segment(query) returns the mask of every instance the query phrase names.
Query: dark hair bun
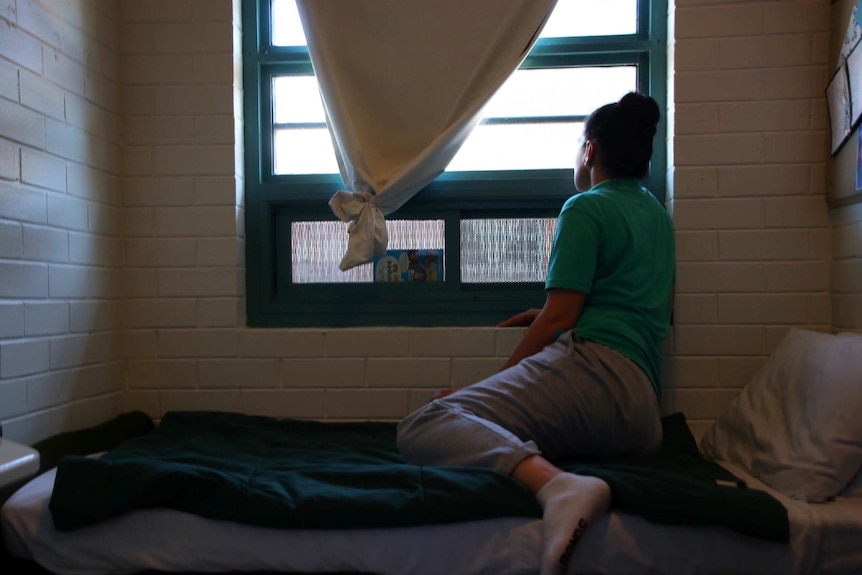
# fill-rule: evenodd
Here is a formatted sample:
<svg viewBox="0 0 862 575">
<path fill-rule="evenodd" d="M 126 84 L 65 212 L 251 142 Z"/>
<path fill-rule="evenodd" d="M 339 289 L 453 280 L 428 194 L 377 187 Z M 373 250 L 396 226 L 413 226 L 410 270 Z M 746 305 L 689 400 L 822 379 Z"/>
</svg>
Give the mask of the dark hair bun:
<svg viewBox="0 0 862 575">
<path fill-rule="evenodd" d="M 650 134 L 650 138 L 654 135 L 656 127 L 660 119 L 660 110 L 656 101 L 651 97 L 635 92 L 630 92 L 623 96 L 618 103 L 618 109 L 628 120 L 640 123 Z"/>
<path fill-rule="evenodd" d="M 631 92 L 622 97 L 618 102 L 607 104 L 594 111 L 586 120 L 584 126 L 584 135 L 587 140 L 595 140 L 600 150 L 599 161 L 606 174 L 613 178 L 633 177 L 642 178 L 647 174 L 653 149 L 653 141 L 660 118 L 660 108 L 653 98 L 639 93 Z"/>
</svg>

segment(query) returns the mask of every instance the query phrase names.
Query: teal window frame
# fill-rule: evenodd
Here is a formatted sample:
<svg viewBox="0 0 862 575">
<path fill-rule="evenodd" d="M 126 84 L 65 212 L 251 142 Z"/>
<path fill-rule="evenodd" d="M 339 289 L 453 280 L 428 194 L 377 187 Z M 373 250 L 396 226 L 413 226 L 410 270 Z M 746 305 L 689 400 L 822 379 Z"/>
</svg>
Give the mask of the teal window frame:
<svg viewBox="0 0 862 575">
<path fill-rule="evenodd" d="M 311 74 L 312 68 L 306 48 L 271 46 L 270 0 L 242 0 L 245 175 L 246 271 L 247 325 L 255 327 L 448 326 L 490 326 L 527 307 L 542 307 L 545 289 L 543 283 L 464 284 L 460 283 L 460 220 L 474 218 L 555 217 L 564 201 L 573 193 L 572 169 L 444 173 L 388 219 L 442 219 L 445 223 L 445 281 L 432 283 L 400 284 L 360 283 L 328 284 L 295 284 L 291 282 L 290 224 L 297 221 L 335 220 L 327 201 L 343 183 L 338 175 L 273 176 L 271 77 L 281 74 Z M 638 0 L 638 33 L 632 35 L 538 40 L 521 68 L 535 68 L 637 64 L 637 89 L 654 97 L 662 109 L 667 109 L 667 0 Z M 658 128 L 654 153 L 646 184 L 659 200 L 664 202 L 666 183 L 666 123 L 663 119 Z"/>
</svg>

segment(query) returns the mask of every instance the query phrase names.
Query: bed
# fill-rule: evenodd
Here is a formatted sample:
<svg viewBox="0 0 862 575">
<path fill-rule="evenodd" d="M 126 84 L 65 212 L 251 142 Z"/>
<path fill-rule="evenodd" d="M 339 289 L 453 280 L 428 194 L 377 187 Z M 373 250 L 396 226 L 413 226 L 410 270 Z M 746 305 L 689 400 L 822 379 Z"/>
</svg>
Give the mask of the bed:
<svg viewBox="0 0 862 575">
<path fill-rule="evenodd" d="M 156 430 L 144 414 L 128 414 L 87 436 L 111 435 L 119 444 L 100 456 L 82 456 L 102 446 L 95 440 L 65 451 L 78 454 L 44 459 L 47 469 L 14 493 L 2 507 L 2 530 L 6 549 L 15 560 L 63 575 L 146 572 L 255 572 L 419 574 L 530 574 L 538 571 L 541 519 L 532 496 L 509 479 L 487 470 L 456 468 L 416 468 L 401 461 L 394 447 L 394 425 L 381 423 L 327 424 L 253 417 L 240 414 L 179 412 L 166 415 Z M 831 460 L 828 473 L 810 452 L 803 466 L 794 451 L 799 426 L 779 426 L 778 416 L 811 417 L 811 409 L 827 409 L 830 421 L 856 425 L 846 416 L 847 392 L 837 403 L 820 400 L 800 414 L 774 401 L 797 404 L 806 396 L 787 382 L 788 369 L 801 379 L 800 351 L 825 334 L 800 333 L 788 337 L 728 411 L 707 434 L 699 450 L 681 413 L 663 418 L 665 437 L 660 453 L 647 458 L 558 462 L 569 470 L 601 476 L 611 485 L 615 500 L 611 512 L 587 531 L 570 563 L 570 573 L 797 573 L 840 574 L 862 572 L 862 508 L 859 451 L 847 450 L 847 429 L 827 425 L 843 452 L 823 454 Z M 861 337 L 824 336 L 858 367 Z M 842 388 L 859 389 L 858 372 L 838 370 L 856 385 L 840 380 Z M 764 401 L 771 384 L 780 379 L 786 394 Z M 827 357 L 830 366 L 839 365 L 833 349 Z M 288 456 L 270 463 L 274 450 Z M 790 469 L 796 467 L 802 480 L 794 482 Z M 821 368 L 816 390 L 825 390 Z M 811 436 L 800 442 L 810 450 Z"/>
</svg>

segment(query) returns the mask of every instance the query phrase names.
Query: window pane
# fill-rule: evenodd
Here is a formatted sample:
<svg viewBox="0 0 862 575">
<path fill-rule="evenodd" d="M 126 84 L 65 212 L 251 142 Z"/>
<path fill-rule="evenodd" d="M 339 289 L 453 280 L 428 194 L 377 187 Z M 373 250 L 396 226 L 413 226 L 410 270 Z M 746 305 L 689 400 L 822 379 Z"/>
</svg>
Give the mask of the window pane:
<svg viewBox="0 0 862 575">
<path fill-rule="evenodd" d="M 296 6 L 295 0 L 272 0 L 272 44 L 276 46 L 306 46 L 306 40 Z"/>
<path fill-rule="evenodd" d="M 542 69 L 520 69 L 510 76 L 484 108 L 483 118 L 571 116 L 585 116 L 601 105 L 617 100 L 628 92 L 637 88 L 637 66 L 623 66 L 581 67 Z"/>
<path fill-rule="evenodd" d="M 347 248 L 348 240 L 347 223 L 339 221 L 313 221 L 309 222 L 293 222 L 291 226 L 292 258 L 292 283 L 352 283 L 373 281 L 372 264 L 366 264 L 344 272 L 340 271 L 338 266 Z M 389 237 L 388 249 L 444 249 L 444 220 L 388 220 L 386 224 Z"/>
<path fill-rule="evenodd" d="M 483 113 L 485 122 L 509 118 L 520 120 L 528 119 L 523 123 L 483 124 L 474 130 L 447 168 L 448 172 L 461 171 L 553 169 L 572 167 L 576 148 L 576 140 L 582 130 L 582 123 L 573 119 L 586 116 L 601 105 L 618 100 L 624 93 L 637 89 L 637 68 L 632 66 L 569 68 L 519 70 L 509 79 L 488 104 Z M 530 123 L 528 118 L 569 117 L 572 121 L 560 122 Z"/>
<path fill-rule="evenodd" d="M 544 282 L 546 275 L 550 252 L 556 226 L 556 218 L 507 218 L 505 219 L 484 219 L 462 220 L 460 225 L 461 239 L 461 282 L 466 283 L 493 283 Z"/>
<path fill-rule="evenodd" d="M 485 108 L 484 118 L 492 121 L 507 118 L 526 119 L 525 123 L 488 124 L 477 126 L 447 168 L 447 172 L 464 171 L 553 169 L 563 169 L 572 167 L 577 137 L 581 134 L 582 124 L 573 120 L 568 122 L 529 123 L 529 118 L 568 117 L 583 117 L 599 106 L 619 99 L 624 93 L 636 89 L 637 70 L 635 66 L 596 67 L 518 70 L 503 86 Z M 274 175 L 329 174 L 339 173 L 331 141 L 325 128 L 276 128 L 274 139 Z M 316 81 L 312 76 L 281 76 L 273 78 L 274 119 L 277 124 L 302 123 L 326 123 Z"/>
<path fill-rule="evenodd" d="M 278 124 L 293 123 L 325 123 L 326 121 L 324 109 L 320 97 L 316 77 L 309 75 L 275 76 L 272 81 L 273 93 L 274 122 Z"/>
<path fill-rule="evenodd" d="M 545 38 L 553 37 L 614 35 L 635 34 L 637 30 L 637 0 L 559 0 L 540 37 Z"/>
<path fill-rule="evenodd" d="M 273 170 L 276 175 L 326 174 L 338 173 L 337 162 L 328 129 L 324 128 L 294 129 L 276 129 L 274 135 L 274 147 Z"/>
<path fill-rule="evenodd" d="M 578 122 L 565 123 L 511 124 L 480 125 L 476 127 L 446 169 L 447 172 L 466 171 L 507 170 L 564 169 L 573 168 L 577 146 L 577 139 L 582 131 L 582 123 Z"/>
<path fill-rule="evenodd" d="M 541 38 L 576 36 L 614 35 L 633 34 L 637 32 L 637 0 L 558 0 L 554 11 L 542 31 Z M 272 0 L 272 43 L 276 46 L 304 46 L 306 41 L 294 0 Z"/>
</svg>

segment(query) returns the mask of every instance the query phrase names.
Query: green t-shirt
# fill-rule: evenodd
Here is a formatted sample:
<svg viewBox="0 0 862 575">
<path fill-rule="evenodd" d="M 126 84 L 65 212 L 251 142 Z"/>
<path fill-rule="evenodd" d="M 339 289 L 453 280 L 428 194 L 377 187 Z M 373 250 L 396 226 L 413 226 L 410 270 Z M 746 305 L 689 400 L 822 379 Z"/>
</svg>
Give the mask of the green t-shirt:
<svg viewBox="0 0 862 575">
<path fill-rule="evenodd" d="M 635 179 L 612 179 L 601 182 L 588 191 L 568 198 L 560 213 L 546 281 L 546 289 L 563 288 L 588 294 L 575 328 L 577 335 L 615 349 L 640 366 L 650 378 L 660 397 L 661 343 L 668 331 L 671 311 L 672 290 L 675 277 L 675 253 L 674 232 L 670 216 L 656 198 Z"/>
</svg>

